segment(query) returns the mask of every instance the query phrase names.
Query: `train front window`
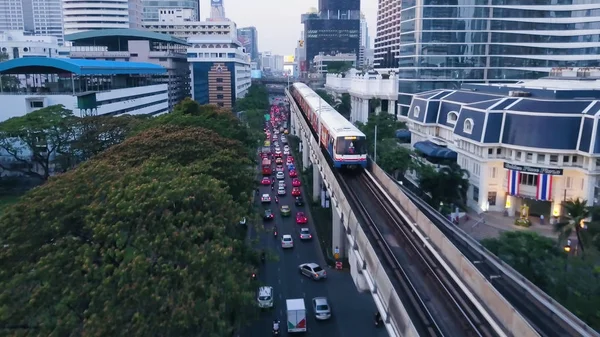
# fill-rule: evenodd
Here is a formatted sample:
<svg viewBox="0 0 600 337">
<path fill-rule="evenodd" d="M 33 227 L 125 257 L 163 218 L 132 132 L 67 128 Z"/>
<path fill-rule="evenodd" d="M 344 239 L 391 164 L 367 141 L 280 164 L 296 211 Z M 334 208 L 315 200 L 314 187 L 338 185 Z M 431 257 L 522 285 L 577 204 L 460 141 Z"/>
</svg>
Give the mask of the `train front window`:
<svg viewBox="0 0 600 337">
<path fill-rule="evenodd" d="M 339 137 L 337 141 L 336 153 L 340 155 L 359 155 L 366 154 L 366 142 L 365 137 Z"/>
</svg>

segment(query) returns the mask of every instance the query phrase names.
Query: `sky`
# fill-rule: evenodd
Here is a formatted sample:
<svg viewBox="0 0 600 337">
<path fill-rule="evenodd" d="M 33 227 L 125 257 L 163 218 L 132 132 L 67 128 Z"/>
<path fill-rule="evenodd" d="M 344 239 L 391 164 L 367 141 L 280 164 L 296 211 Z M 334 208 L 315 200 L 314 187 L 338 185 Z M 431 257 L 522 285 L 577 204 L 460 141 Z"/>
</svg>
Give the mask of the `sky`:
<svg viewBox="0 0 600 337">
<path fill-rule="evenodd" d="M 258 46 L 260 52 L 267 51 L 280 55 L 294 55 L 294 50 L 304 26 L 300 23 L 300 15 L 307 12 L 310 7 L 318 8 L 318 0 L 223 0 L 226 16 L 237 24 L 237 27 L 256 26 L 258 33 Z M 377 0 L 361 0 L 361 9 L 367 20 L 372 46 L 376 30 Z M 205 20 L 210 14 L 210 0 L 200 0 L 200 17 Z"/>
</svg>

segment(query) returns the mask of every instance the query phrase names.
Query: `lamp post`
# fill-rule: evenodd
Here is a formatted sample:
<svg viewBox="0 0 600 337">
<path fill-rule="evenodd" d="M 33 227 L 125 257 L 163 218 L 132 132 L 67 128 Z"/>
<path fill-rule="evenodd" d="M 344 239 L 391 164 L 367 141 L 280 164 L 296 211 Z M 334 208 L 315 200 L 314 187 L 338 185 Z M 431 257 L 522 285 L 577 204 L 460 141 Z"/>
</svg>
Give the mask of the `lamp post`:
<svg viewBox="0 0 600 337">
<path fill-rule="evenodd" d="M 378 162 L 377 161 L 377 136 L 378 126 L 376 123 L 374 131 L 374 163 Z"/>
</svg>

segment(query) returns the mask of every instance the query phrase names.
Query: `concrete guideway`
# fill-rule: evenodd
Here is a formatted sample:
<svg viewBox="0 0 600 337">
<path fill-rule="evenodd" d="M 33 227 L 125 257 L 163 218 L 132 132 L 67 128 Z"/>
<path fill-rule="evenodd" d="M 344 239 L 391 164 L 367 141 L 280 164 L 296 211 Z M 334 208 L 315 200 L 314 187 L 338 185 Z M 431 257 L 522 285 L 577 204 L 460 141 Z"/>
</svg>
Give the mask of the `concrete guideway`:
<svg viewBox="0 0 600 337">
<path fill-rule="evenodd" d="M 464 282 L 483 303 L 488 308 L 492 308 L 494 314 L 501 324 L 516 336 L 575 336 L 596 337 L 600 335 L 578 318 L 494 255 L 490 253 L 475 240 L 459 229 L 452 225 L 436 211 L 429 212 L 437 217 L 436 222 L 445 226 L 447 230 L 451 231 L 454 238 L 461 240 L 468 248 L 479 256 L 478 261 L 472 261 L 464 255 L 438 227 L 421 210 L 414 202 L 419 202 L 421 207 L 431 208 L 422 201 L 411 198 L 406 194 L 404 189 L 388 175 L 376 165 L 371 165 L 371 172 L 382 187 L 398 205 L 399 209 L 403 211 L 405 217 L 426 239 L 430 249 L 435 250 L 457 271 Z M 536 313 L 550 317 L 535 326 L 528 320 L 497 290 L 495 284 L 500 280 L 510 283 L 512 287 L 519 289 L 521 298 L 525 300 L 530 312 Z M 495 274 L 485 275 L 475 266 L 483 263 L 490 264 L 493 268 Z"/>
</svg>

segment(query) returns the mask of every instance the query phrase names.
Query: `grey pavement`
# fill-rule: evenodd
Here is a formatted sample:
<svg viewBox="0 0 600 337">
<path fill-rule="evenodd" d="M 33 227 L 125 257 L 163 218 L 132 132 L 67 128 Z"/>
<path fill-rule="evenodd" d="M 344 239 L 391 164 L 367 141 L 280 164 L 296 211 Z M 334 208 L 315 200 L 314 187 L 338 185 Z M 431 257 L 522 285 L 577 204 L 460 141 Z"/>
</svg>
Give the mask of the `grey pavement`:
<svg viewBox="0 0 600 337">
<path fill-rule="evenodd" d="M 285 170 L 288 195 L 281 197 L 278 205 L 274 200 L 276 190 L 272 191 L 270 186 L 260 186 L 260 194 L 269 193 L 273 199 L 272 203 L 261 208 L 270 208 L 274 211 L 275 219 L 264 223 L 265 232 L 255 231 L 250 223 L 249 227 L 250 235 L 258 240 L 260 246 L 266 249 L 270 257 L 264 265 L 259 268 L 258 277 L 260 284 L 274 287 L 274 308 L 261 311 L 259 319 L 249 326 L 241 328 L 241 337 L 263 337 L 272 335 L 272 321 L 277 318 L 282 322 L 282 335 L 287 336 L 285 299 L 304 298 L 307 314 L 307 326 L 309 335 L 335 337 L 379 337 L 388 336 L 384 328 L 375 328 L 373 318 L 376 308 L 370 293 L 358 293 L 348 270 L 340 271 L 327 267 L 320 248 L 309 206 L 296 207 L 291 192 L 292 185 L 286 167 Z M 328 298 L 332 311 L 332 318 L 327 321 L 316 321 L 311 306 L 312 297 L 324 296 Z M 327 279 L 322 281 L 314 281 L 301 275 L 298 270 L 299 265 L 308 262 L 316 262 L 327 270 Z M 282 249 L 280 242 L 282 234 L 291 234 L 294 239 L 294 249 Z M 313 237 L 312 241 L 300 241 L 299 230 L 303 227 L 310 227 Z M 304 211 L 309 220 L 307 225 L 296 225 L 295 216 L 298 211 Z M 282 217 L 278 208 L 282 205 L 289 205 L 292 210 L 291 217 Z M 272 231 L 274 224 L 278 229 L 278 238 L 274 237 Z"/>
</svg>

